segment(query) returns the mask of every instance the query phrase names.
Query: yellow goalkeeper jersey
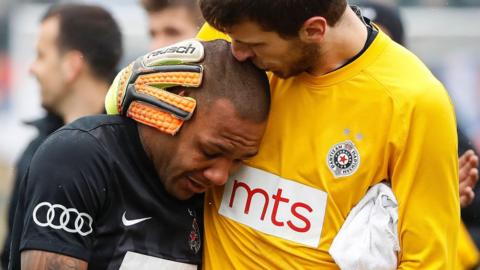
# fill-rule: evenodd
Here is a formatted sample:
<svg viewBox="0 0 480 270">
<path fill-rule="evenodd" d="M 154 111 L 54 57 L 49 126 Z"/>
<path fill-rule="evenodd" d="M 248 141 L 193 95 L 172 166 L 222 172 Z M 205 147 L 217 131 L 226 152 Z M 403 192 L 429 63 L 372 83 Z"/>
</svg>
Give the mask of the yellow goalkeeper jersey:
<svg viewBox="0 0 480 270">
<path fill-rule="evenodd" d="M 353 206 L 357 204 L 371 186 L 383 180 L 390 181 L 399 206 L 398 232 L 400 248 L 398 269 L 455 269 L 457 238 L 460 222 L 456 126 L 452 104 L 443 86 L 415 56 L 380 32 L 366 51 L 352 63 L 328 74 L 316 77 L 305 73 L 285 80 L 271 75 L 272 106 L 267 128 L 258 155 L 228 181 L 226 185 L 207 192 L 205 200 L 205 234 L 204 269 L 338 269 L 328 251 L 333 240 Z M 210 32 L 203 30 L 204 37 L 211 39 Z"/>
</svg>

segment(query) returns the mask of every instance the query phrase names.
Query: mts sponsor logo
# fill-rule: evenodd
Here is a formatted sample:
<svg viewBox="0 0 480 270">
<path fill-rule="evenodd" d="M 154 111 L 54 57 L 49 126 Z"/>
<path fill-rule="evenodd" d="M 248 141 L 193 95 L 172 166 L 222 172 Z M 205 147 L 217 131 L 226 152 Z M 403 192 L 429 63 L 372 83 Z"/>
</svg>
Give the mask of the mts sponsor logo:
<svg viewBox="0 0 480 270">
<path fill-rule="evenodd" d="M 318 247 L 324 219 L 327 197 L 327 193 L 322 191 L 249 166 L 244 166 L 238 173 L 230 177 L 225 187 L 219 213 L 224 216 L 262 232 L 311 247 Z"/>
</svg>

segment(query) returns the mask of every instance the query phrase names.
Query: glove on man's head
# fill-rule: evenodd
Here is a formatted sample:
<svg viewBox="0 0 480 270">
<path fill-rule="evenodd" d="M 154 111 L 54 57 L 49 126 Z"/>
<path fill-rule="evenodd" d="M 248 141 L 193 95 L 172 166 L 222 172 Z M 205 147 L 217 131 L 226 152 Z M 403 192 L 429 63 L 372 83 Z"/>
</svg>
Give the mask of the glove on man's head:
<svg viewBox="0 0 480 270">
<path fill-rule="evenodd" d="M 241 117 L 257 122 L 264 121 L 268 115 L 270 98 L 268 81 L 264 72 L 254 67 L 249 61 L 241 63 L 234 59 L 230 52 L 230 44 L 222 40 L 217 40 L 203 43 L 194 39 L 190 39 L 151 52 L 137 59 L 118 74 L 109 90 L 105 101 L 107 114 L 121 114 L 131 118 L 143 124 L 154 127 L 163 132 L 173 135 L 179 130 L 183 123 L 191 118 L 198 104 L 206 108 L 211 102 L 220 98 L 225 98 L 231 101 Z"/>
</svg>

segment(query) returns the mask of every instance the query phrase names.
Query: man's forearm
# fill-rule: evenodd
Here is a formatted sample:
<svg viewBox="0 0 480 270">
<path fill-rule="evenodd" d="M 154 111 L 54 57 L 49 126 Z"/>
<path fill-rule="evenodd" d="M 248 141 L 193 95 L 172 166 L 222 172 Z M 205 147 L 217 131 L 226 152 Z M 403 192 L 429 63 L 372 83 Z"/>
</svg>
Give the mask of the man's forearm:
<svg viewBox="0 0 480 270">
<path fill-rule="evenodd" d="M 86 270 L 88 267 L 88 263 L 84 261 L 71 257 L 55 253 L 37 250 L 26 250 L 21 253 L 21 269 L 24 270 L 31 270 L 29 269 L 42 270 Z"/>
</svg>

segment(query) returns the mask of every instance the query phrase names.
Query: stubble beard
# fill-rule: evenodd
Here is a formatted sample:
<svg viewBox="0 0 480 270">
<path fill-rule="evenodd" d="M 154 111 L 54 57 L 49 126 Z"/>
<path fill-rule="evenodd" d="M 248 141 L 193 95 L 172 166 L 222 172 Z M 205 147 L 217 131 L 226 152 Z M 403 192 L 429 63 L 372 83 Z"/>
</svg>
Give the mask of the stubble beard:
<svg viewBox="0 0 480 270">
<path fill-rule="evenodd" d="M 320 61 L 320 51 L 316 44 L 310 44 L 300 41 L 294 41 L 290 47 L 290 51 L 295 52 L 299 52 L 294 55 L 290 56 L 290 60 L 285 63 L 286 68 L 280 71 L 278 70 L 274 71 L 273 69 L 272 71 L 276 76 L 284 79 L 298 75 L 312 68 L 312 66 Z"/>
</svg>

